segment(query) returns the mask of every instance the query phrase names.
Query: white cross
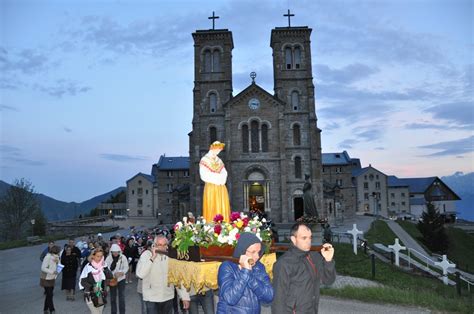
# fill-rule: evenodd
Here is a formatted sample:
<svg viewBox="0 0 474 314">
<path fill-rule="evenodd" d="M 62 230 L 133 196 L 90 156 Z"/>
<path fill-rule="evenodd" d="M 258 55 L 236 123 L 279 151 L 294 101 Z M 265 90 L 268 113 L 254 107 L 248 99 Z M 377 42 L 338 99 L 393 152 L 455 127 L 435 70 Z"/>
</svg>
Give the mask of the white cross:
<svg viewBox="0 0 474 314">
<path fill-rule="evenodd" d="M 434 265 L 440 267 L 443 271 L 443 283 L 446 285 L 448 285 L 447 269 L 453 267 L 451 268 L 455 268 L 456 266 L 456 264 L 448 262 L 446 254 L 445 256 L 444 254 L 441 262 L 435 262 Z"/>
<path fill-rule="evenodd" d="M 353 237 L 353 246 L 354 254 L 358 255 L 357 254 L 357 240 L 358 234 L 363 234 L 363 232 L 357 229 L 357 228 L 356 224 L 353 224 L 353 228 L 352 230 L 348 230 L 347 233 L 350 233 Z"/>
<path fill-rule="evenodd" d="M 395 255 L 395 262 L 396 266 L 399 266 L 399 251 L 402 250 L 406 250 L 406 247 L 400 245 L 399 243 L 399 239 L 397 238 L 395 239 L 395 243 L 394 245 L 390 245 L 387 247 L 391 249 L 394 251 Z"/>
</svg>

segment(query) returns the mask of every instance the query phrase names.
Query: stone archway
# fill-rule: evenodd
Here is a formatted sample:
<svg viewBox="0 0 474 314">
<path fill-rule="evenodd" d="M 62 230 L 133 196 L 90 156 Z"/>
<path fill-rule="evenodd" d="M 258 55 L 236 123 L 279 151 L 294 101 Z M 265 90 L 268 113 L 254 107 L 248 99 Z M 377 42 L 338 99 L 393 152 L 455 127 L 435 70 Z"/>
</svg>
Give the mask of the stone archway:
<svg viewBox="0 0 474 314">
<path fill-rule="evenodd" d="M 266 176 L 264 172 L 258 169 L 253 169 L 247 172 L 246 179 L 243 183 L 243 190 L 244 194 L 243 196 L 245 211 L 254 212 L 263 214 L 268 211 L 270 211 L 270 200 L 269 181 Z"/>
</svg>

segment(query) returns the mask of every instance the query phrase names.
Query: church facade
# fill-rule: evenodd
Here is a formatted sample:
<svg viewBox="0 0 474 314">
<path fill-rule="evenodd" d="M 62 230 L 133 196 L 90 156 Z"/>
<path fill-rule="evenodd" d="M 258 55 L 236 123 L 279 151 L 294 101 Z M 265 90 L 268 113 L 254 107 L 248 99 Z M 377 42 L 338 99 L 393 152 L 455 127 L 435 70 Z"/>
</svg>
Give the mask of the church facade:
<svg viewBox="0 0 474 314">
<path fill-rule="evenodd" d="M 262 211 L 275 222 L 291 222 L 303 215 L 303 189 L 305 174 L 310 176 L 316 201 L 317 209 L 322 208 L 323 200 L 321 145 L 321 131 L 317 126 L 310 43 L 311 29 L 307 27 L 276 27 L 271 32 L 270 46 L 273 53 L 274 91 L 270 93 L 259 86 L 252 72 L 248 88 L 233 96 L 232 67 L 232 51 L 234 47 L 232 33 L 226 29 L 197 30 L 193 35 L 194 43 L 194 67 L 193 111 L 192 130 L 189 134 L 190 172 L 190 210 L 198 214 L 202 214 L 202 196 L 204 185 L 199 176 L 199 162 L 202 156 L 208 152 L 210 143 L 217 140 L 226 144 L 224 151 L 219 156 L 224 162 L 229 175 L 227 183 L 232 211 Z"/>
</svg>

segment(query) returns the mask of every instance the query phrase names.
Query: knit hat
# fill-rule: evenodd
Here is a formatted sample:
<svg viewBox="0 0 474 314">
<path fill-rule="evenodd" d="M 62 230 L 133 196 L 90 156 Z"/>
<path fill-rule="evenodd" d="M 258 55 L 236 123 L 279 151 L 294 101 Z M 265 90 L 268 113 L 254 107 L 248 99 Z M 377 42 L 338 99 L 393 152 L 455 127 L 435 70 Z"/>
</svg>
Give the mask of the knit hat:
<svg viewBox="0 0 474 314">
<path fill-rule="evenodd" d="M 119 245 L 117 244 L 112 244 L 110 251 L 111 252 L 121 252 L 121 249 Z"/>
<path fill-rule="evenodd" d="M 236 258 L 240 258 L 241 255 L 245 255 L 247 249 L 252 245 L 258 243 L 262 243 L 261 240 L 253 233 L 249 232 L 245 232 L 241 234 L 233 253 L 233 257 Z M 263 244 L 260 252 L 259 254 L 261 257 L 264 251 L 264 248 Z"/>
</svg>

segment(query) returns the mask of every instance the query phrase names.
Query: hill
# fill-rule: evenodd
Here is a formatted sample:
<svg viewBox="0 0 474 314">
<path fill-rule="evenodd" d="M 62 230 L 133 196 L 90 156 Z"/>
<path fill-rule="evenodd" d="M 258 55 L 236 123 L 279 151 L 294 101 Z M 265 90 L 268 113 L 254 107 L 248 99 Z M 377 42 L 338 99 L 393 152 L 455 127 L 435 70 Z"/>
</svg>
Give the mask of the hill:
<svg viewBox="0 0 474 314">
<path fill-rule="evenodd" d="M 94 197 L 81 203 L 60 201 L 46 195 L 39 193 L 36 194 L 40 203 L 43 212 L 49 221 L 64 220 L 73 218 L 81 215 L 87 214 L 100 203 L 110 198 L 110 196 L 114 195 L 125 189 L 125 187 L 120 187 L 111 191 Z M 0 181 L 0 196 L 4 195 L 11 185 L 1 180 Z"/>
<path fill-rule="evenodd" d="M 456 202 L 456 210 L 459 212 L 458 217 L 467 220 L 474 221 L 474 172 L 464 174 L 461 172 L 457 172 L 453 174 L 454 175 L 441 177 L 441 179 L 463 200 Z"/>
</svg>

